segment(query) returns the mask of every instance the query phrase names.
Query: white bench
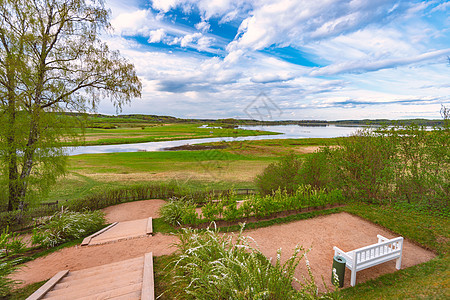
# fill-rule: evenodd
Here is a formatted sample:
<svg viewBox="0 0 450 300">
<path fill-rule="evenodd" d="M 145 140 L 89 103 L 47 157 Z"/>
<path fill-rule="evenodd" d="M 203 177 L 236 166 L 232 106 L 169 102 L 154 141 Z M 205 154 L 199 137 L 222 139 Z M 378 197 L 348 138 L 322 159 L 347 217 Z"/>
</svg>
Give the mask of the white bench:
<svg viewBox="0 0 450 300">
<path fill-rule="evenodd" d="M 346 267 L 351 270 L 351 286 L 354 286 L 356 282 L 356 274 L 358 271 L 392 260 L 396 260 L 396 269 L 401 269 L 401 263 L 403 244 L 403 237 L 399 237 L 392 239 L 388 239 L 380 235 L 377 235 L 378 239 L 378 243 L 347 252 L 345 252 L 335 246 L 333 248 L 335 252 L 335 256 L 340 255 L 346 259 Z"/>
</svg>

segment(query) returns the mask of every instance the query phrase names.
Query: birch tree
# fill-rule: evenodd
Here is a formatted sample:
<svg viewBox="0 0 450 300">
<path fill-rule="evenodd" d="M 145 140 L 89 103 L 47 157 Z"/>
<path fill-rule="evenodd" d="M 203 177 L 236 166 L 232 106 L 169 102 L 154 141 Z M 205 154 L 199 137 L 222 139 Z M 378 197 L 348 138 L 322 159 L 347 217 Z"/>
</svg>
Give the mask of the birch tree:
<svg viewBox="0 0 450 300">
<path fill-rule="evenodd" d="M 64 171 L 64 152 L 61 144 L 67 137 L 65 111 L 84 111 L 96 108 L 101 98 L 109 98 L 118 109 L 135 97 L 140 97 L 141 85 L 133 66 L 116 51 L 111 51 L 105 43 L 100 40 L 100 34 L 109 30 L 109 13 L 105 8 L 102 0 L 0 0 L 0 155 L 2 183 L 8 203 L 8 210 L 17 209 L 19 202 L 27 199 L 27 193 L 49 185 Z"/>
</svg>

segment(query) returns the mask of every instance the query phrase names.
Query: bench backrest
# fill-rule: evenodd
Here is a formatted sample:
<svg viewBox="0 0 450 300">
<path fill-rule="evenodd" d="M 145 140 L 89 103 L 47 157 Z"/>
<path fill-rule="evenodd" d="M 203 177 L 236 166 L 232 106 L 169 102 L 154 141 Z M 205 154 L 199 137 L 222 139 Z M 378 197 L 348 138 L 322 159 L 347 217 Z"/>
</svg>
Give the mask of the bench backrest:
<svg viewBox="0 0 450 300">
<path fill-rule="evenodd" d="M 353 251 L 354 261 L 358 264 L 365 262 L 372 261 L 370 260 L 375 260 L 382 257 L 391 255 L 394 256 L 401 255 L 402 250 L 403 246 L 403 237 L 399 237 L 397 238 L 391 239 L 383 242 L 371 245 L 357 249 Z"/>
</svg>

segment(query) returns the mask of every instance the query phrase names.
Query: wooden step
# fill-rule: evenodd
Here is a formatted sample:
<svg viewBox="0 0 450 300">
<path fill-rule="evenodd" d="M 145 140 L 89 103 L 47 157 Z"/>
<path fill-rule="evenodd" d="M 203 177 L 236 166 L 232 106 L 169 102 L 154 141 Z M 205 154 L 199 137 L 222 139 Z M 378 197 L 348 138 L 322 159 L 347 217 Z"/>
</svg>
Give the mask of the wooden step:
<svg viewBox="0 0 450 300">
<path fill-rule="evenodd" d="M 118 297 L 126 296 L 130 294 L 131 293 L 137 293 L 141 291 L 142 285 L 140 282 L 139 284 L 127 285 L 129 286 L 121 287 L 116 289 L 112 289 L 104 292 L 101 292 L 86 296 L 84 296 L 77 298 L 78 300 L 99 299 L 112 299 Z M 59 295 L 61 296 L 57 296 L 46 298 L 44 299 L 52 299 L 50 300 L 62 299 L 65 297 L 65 299 L 69 299 L 68 298 L 63 295 Z M 134 299 L 139 299 L 139 297 L 138 297 Z"/>
<path fill-rule="evenodd" d="M 141 257 L 136 260 L 123 262 L 122 264 L 118 264 L 114 263 L 114 265 L 105 265 L 77 271 L 72 271 L 60 281 L 63 282 L 69 280 L 75 280 L 79 278 L 84 278 L 92 276 L 96 276 L 97 274 L 112 273 L 110 272 L 120 273 L 121 271 L 134 270 L 141 268 L 145 260 Z"/>
<path fill-rule="evenodd" d="M 94 292 L 103 292 L 108 290 L 142 282 L 143 274 L 143 270 L 140 270 L 132 272 L 123 274 L 107 274 L 102 278 L 97 278 L 95 281 L 81 282 L 78 284 L 77 282 L 71 283 L 73 282 L 57 283 L 52 290 L 48 292 L 48 295 L 59 295 L 70 294 L 74 293 L 77 294 L 81 293 L 84 295 L 88 295 Z"/>
<path fill-rule="evenodd" d="M 102 272 L 101 272 L 94 274 L 89 274 L 91 275 L 85 277 L 79 276 L 75 278 L 73 277 L 65 277 L 59 281 L 57 285 L 55 286 L 53 290 L 55 290 L 61 288 L 66 284 L 73 285 L 77 285 L 85 283 L 89 284 L 91 282 L 104 280 L 103 279 L 108 276 L 113 276 L 111 275 L 104 275 L 108 273 Z M 143 269 L 141 264 L 140 266 L 136 266 L 132 268 L 126 268 L 122 269 L 112 272 L 107 272 L 110 274 L 118 274 L 114 276 L 118 276 L 122 277 L 128 274 L 133 274 L 136 272 L 142 272 Z"/>
<path fill-rule="evenodd" d="M 58 273 L 41 288 L 30 296 L 27 300 L 50 299 L 81 299 L 88 300 L 113 299 L 154 300 L 154 284 L 153 261 L 152 253 L 147 253 L 145 256 L 101 266 L 86 269 L 72 272 L 64 271 Z"/>
<path fill-rule="evenodd" d="M 127 265 L 130 266 L 135 264 L 139 264 L 144 262 L 144 258 L 142 257 L 135 257 L 137 258 L 127 259 L 129 260 L 115 262 L 108 264 L 96 266 L 84 269 L 74 271 L 70 271 L 70 273 L 66 276 L 75 276 L 76 274 L 83 273 L 87 273 L 91 271 L 104 270 L 107 272 L 111 270 L 114 270 L 115 268 Z"/>
</svg>

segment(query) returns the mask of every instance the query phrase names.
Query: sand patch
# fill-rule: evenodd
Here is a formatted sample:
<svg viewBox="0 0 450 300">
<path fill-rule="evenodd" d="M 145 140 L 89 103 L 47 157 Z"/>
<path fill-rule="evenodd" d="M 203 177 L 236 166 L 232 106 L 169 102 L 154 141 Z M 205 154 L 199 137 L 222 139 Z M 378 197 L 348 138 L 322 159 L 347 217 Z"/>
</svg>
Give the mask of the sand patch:
<svg viewBox="0 0 450 300">
<path fill-rule="evenodd" d="M 108 223 L 129 221 L 151 217 L 154 218 L 160 218 L 159 210 L 167 201 L 156 199 L 151 200 L 147 200 L 124 203 L 108 207 L 102 210 L 106 215 L 106 219 Z"/>
<path fill-rule="evenodd" d="M 331 272 L 334 253 L 333 246 L 337 246 L 344 251 L 349 251 L 376 243 L 378 233 L 388 238 L 393 238 L 399 236 L 377 225 L 347 213 L 339 213 L 331 215 L 279 225 L 247 231 L 244 234 L 254 238 L 262 252 L 268 257 L 276 258 L 276 250 L 282 247 L 282 260 L 285 261 L 292 253 L 297 243 L 305 248 L 313 247 L 307 256 L 314 275 L 321 291 L 325 290 L 320 278 L 324 275 L 325 283 L 331 285 Z M 405 239 L 402 260 L 402 269 L 431 260 L 437 255 Z M 357 284 L 377 277 L 383 274 L 395 272 L 395 261 L 391 261 L 366 269 L 357 273 Z M 295 277 L 307 276 L 304 260 L 297 269 Z M 350 287 L 350 271 L 346 268 L 344 287 Z"/>
</svg>

